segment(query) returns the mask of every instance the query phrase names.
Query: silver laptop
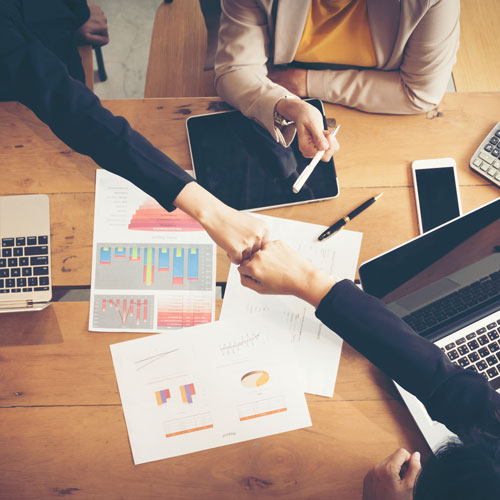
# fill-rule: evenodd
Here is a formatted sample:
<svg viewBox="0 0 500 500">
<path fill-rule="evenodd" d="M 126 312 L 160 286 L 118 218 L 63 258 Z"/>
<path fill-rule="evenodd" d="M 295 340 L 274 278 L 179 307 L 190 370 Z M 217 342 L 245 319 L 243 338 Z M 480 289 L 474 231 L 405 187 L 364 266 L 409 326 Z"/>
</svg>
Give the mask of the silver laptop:
<svg viewBox="0 0 500 500">
<path fill-rule="evenodd" d="M 388 308 L 410 325 L 418 334 L 435 343 L 453 363 L 465 369 L 479 373 L 486 378 L 494 389 L 500 392 L 500 198 L 387 252 L 361 265 L 359 272 L 363 289 L 386 303 Z M 421 403 L 401 387 L 397 386 L 413 417 L 431 448 L 435 449 L 448 438 L 454 436 L 445 426 L 432 420 Z"/>
<path fill-rule="evenodd" d="M 52 295 L 50 269 L 50 224 L 49 201 L 47 195 L 14 195 L 12 196 L 0 196 L 0 312 L 15 312 L 41 310 L 49 305 Z"/>
</svg>

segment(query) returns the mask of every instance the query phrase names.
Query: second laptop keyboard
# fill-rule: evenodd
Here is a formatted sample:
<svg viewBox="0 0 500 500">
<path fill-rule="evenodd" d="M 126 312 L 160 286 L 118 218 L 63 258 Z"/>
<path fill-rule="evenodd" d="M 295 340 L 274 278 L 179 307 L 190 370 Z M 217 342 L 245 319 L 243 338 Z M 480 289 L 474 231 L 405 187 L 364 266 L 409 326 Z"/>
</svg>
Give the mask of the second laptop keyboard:
<svg viewBox="0 0 500 500">
<path fill-rule="evenodd" d="M 413 312 L 402 319 L 418 333 L 422 332 L 454 317 L 460 315 L 469 310 L 489 301 L 493 298 L 500 295 L 500 270 L 493 273 L 438 300 Z"/>
<path fill-rule="evenodd" d="M 48 235 L 40 236 L 10 237 L 2 238 L 0 261 L 0 294 L 43 291 L 49 290 L 50 286 L 49 269 L 49 256 Z"/>
</svg>

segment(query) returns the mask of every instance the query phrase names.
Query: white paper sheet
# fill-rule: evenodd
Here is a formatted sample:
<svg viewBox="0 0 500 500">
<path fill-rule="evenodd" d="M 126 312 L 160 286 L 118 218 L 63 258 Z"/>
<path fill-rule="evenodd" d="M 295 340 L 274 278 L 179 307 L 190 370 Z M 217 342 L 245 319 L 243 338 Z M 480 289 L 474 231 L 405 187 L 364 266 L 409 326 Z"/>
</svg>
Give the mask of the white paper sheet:
<svg viewBox="0 0 500 500">
<path fill-rule="evenodd" d="M 263 316 L 281 331 L 286 330 L 290 342 L 295 346 L 305 379 L 305 392 L 330 397 L 333 395 L 343 341 L 316 318 L 314 308 L 296 297 L 286 296 L 261 295 L 241 285 L 237 266 L 231 265 L 220 318 L 225 320 L 236 319 L 242 323 L 251 322 Z M 322 226 L 252 214 L 265 220 L 269 227 L 271 240 L 281 239 L 327 273 L 338 279 L 354 279 L 361 245 L 362 233 L 344 230 L 321 242 L 316 239 L 326 228 Z"/>
<path fill-rule="evenodd" d="M 294 352 L 290 345 L 271 338 L 268 324 L 259 322 L 244 325 L 240 323 L 220 321 L 162 335 L 157 335 L 116 344 L 110 346 L 135 465 L 306 427 L 311 425 L 303 388 L 294 361 Z"/>
<path fill-rule="evenodd" d="M 94 225 L 94 233 L 89 331 L 125 331 L 146 332 L 163 331 L 201 324 L 213 321 L 215 306 L 215 278 L 216 246 L 199 223 L 180 210 L 169 213 L 154 200 L 127 180 L 104 170 L 97 170 L 96 175 L 96 191 Z"/>
</svg>

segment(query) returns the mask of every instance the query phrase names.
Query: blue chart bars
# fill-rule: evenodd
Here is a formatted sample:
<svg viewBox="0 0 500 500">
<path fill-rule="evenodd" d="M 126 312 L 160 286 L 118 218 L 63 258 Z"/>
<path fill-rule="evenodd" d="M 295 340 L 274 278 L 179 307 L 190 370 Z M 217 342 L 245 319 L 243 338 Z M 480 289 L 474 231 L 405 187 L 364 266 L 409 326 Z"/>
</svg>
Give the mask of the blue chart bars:
<svg viewBox="0 0 500 500">
<path fill-rule="evenodd" d="M 211 290 L 213 277 L 212 246 L 200 244 L 196 246 L 182 245 L 169 245 L 109 244 L 103 243 L 98 245 L 95 282 L 96 288 L 113 290 L 120 289 L 149 290 Z"/>
</svg>

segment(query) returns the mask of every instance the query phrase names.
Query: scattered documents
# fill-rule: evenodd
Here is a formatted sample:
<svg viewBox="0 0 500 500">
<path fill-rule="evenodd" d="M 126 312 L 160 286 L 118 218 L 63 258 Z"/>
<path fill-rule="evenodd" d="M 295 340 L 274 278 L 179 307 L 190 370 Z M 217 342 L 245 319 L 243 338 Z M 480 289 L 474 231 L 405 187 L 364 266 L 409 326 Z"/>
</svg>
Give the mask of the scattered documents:
<svg viewBox="0 0 500 500">
<path fill-rule="evenodd" d="M 104 170 L 96 170 L 96 189 L 89 329 L 93 331 L 120 331 L 153 332 L 177 329 L 213 321 L 215 304 L 215 278 L 216 246 L 198 222 L 180 210 L 168 212 L 153 199 L 127 180 Z"/>
<path fill-rule="evenodd" d="M 296 297 L 286 296 L 261 295 L 241 285 L 240 276 L 235 265 L 231 265 L 221 313 L 221 320 L 237 320 L 241 324 L 251 323 L 264 316 L 273 326 L 271 333 L 283 342 L 283 332 L 287 332 L 286 340 L 292 343 L 296 351 L 304 378 L 306 392 L 332 398 L 340 359 L 342 339 L 316 319 L 314 308 Z M 321 242 L 317 241 L 317 237 L 324 231 L 326 227 L 317 225 L 253 214 L 266 221 L 269 227 L 271 240 L 282 240 L 327 273 L 338 279 L 354 279 L 361 245 L 362 233 L 344 230 Z"/>
<path fill-rule="evenodd" d="M 278 333 L 278 326 L 259 321 L 249 323 L 220 321 L 162 335 L 156 335 L 112 345 L 111 350 L 135 465 L 310 426 L 311 422 L 304 395 L 304 388 L 294 361 L 294 352 L 289 343 L 283 343 L 267 333 L 272 330 Z"/>
</svg>

